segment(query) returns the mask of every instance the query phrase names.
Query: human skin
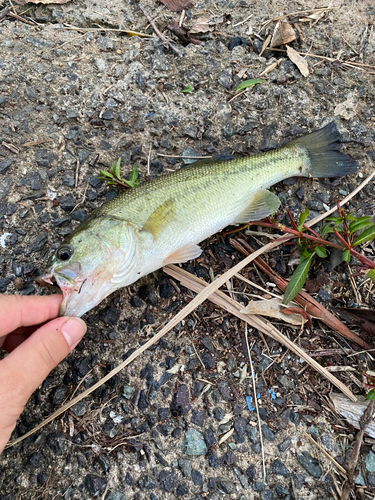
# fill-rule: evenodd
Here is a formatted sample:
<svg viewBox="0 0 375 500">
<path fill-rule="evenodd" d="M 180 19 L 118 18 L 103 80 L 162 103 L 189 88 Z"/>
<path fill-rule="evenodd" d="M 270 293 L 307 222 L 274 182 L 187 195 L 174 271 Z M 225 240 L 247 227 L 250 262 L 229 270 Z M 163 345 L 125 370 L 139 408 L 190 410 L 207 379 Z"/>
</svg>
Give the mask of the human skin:
<svg viewBox="0 0 375 500">
<path fill-rule="evenodd" d="M 16 296 L 0 294 L 0 454 L 9 439 L 18 419 L 31 395 L 50 373 L 74 348 L 79 342 L 86 331 L 86 325 L 81 319 L 73 317 L 57 317 L 62 299 L 62 295 L 38 296 Z M 9 354 L 2 356 L 1 347 Z"/>
</svg>

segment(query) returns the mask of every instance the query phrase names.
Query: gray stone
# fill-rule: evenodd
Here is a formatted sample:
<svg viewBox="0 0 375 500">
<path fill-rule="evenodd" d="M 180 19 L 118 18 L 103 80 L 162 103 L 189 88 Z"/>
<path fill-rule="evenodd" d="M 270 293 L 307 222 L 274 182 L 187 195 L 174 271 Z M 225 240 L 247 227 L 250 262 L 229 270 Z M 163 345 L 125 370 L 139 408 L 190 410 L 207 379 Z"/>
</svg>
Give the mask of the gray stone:
<svg viewBox="0 0 375 500">
<path fill-rule="evenodd" d="M 72 406 L 70 410 L 73 413 L 77 416 L 82 416 L 86 413 L 87 409 L 87 407 L 86 403 L 81 401 Z"/>
<path fill-rule="evenodd" d="M 321 436 L 321 441 L 322 443 L 328 451 L 332 451 L 333 449 L 332 442 L 329 436 L 325 434 Z"/>
<path fill-rule="evenodd" d="M 230 388 L 227 382 L 225 381 L 219 381 L 217 385 L 218 390 L 219 390 L 222 397 L 225 401 L 230 401 L 232 398 L 232 396 Z"/>
<path fill-rule="evenodd" d="M 205 413 L 202 411 L 193 410 L 191 416 L 191 420 L 190 418 L 191 423 L 200 427 L 203 427 L 204 422 L 205 418 Z"/>
<path fill-rule="evenodd" d="M 9 168 L 13 161 L 13 159 L 11 158 L 7 158 L 7 159 L 0 161 L 0 174 L 5 174 L 7 169 Z"/>
<path fill-rule="evenodd" d="M 250 426 L 247 429 L 247 434 L 250 441 L 254 444 L 258 442 L 258 431 L 256 427 Z"/>
<path fill-rule="evenodd" d="M 290 477 L 290 473 L 289 471 L 284 465 L 280 459 L 277 459 L 273 461 L 271 465 L 272 472 L 277 475 L 280 475 L 284 477 Z"/>
<path fill-rule="evenodd" d="M 166 492 L 170 492 L 173 491 L 177 477 L 175 473 L 166 470 L 162 470 L 160 473 L 159 478 L 160 488 L 166 491 Z"/>
<path fill-rule="evenodd" d="M 234 483 L 230 481 L 226 480 L 222 479 L 224 480 L 217 480 L 217 486 L 220 492 L 224 493 L 225 494 L 232 494 L 236 492 L 236 487 Z"/>
<path fill-rule="evenodd" d="M 203 477 L 200 471 L 193 469 L 191 473 L 191 477 L 194 484 L 194 485 L 199 486 L 201 486 L 203 483 Z"/>
<path fill-rule="evenodd" d="M 178 459 L 178 465 L 180 469 L 183 476 L 184 477 L 188 477 L 191 475 L 192 465 L 192 461 L 187 459 Z"/>
<path fill-rule="evenodd" d="M 309 209 L 310 210 L 319 211 L 323 210 L 323 203 L 319 200 L 308 200 L 306 204 Z"/>
<path fill-rule="evenodd" d="M 223 86 L 227 89 L 230 90 L 232 86 L 232 71 L 230 70 L 224 70 L 220 75 L 218 79 L 218 83 Z"/>
<path fill-rule="evenodd" d="M 237 433 L 237 434 L 242 435 L 245 433 L 247 425 L 247 423 L 246 419 L 242 417 L 239 417 L 234 420 L 234 428 Z"/>
<path fill-rule="evenodd" d="M 269 441 L 272 442 L 275 440 L 275 436 L 271 429 L 265 424 L 264 423 L 261 427 L 262 429 L 262 433 L 264 438 Z"/>
<path fill-rule="evenodd" d="M 8 285 L 12 282 L 9 279 L 5 278 L 0 278 L 0 292 L 2 293 L 6 292 Z"/>
<path fill-rule="evenodd" d="M 103 37 L 103 36 L 97 40 L 97 44 L 99 48 L 103 51 L 110 51 L 114 49 L 114 43 L 112 39 L 107 37 Z"/>
<path fill-rule="evenodd" d="M 169 63 L 168 59 L 165 54 L 161 53 L 156 53 L 153 59 L 153 65 L 152 69 L 158 71 L 169 71 L 172 69 L 170 64 Z"/>
<path fill-rule="evenodd" d="M 123 387 L 122 394 L 126 399 L 130 400 L 134 391 L 134 387 L 128 385 L 124 385 Z"/>
<path fill-rule="evenodd" d="M 278 377 L 278 381 L 281 383 L 284 388 L 290 390 L 295 388 L 295 382 L 285 375 L 282 375 Z"/>
<path fill-rule="evenodd" d="M 318 463 L 308 452 L 305 451 L 301 453 L 302 454 L 296 456 L 297 459 L 301 466 L 311 475 L 316 478 L 320 478 L 322 474 L 322 471 Z"/>
<path fill-rule="evenodd" d="M 12 178 L 8 176 L 9 177 L 5 177 L 0 184 L 0 201 L 2 201 L 6 196 L 9 192 L 12 184 Z"/>
<path fill-rule="evenodd" d="M 182 444 L 182 452 L 187 455 L 193 456 L 197 456 L 204 455 L 207 451 L 207 447 L 204 440 L 203 435 L 199 432 L 192 428 L 189 428 L 185 434 Z"/>
<path fill-rule="evenodd" d="M 101 477 L 93 474 L 88 474 L 85 479 L 85 485 L 92 497 L 97 497 L 101 491 L 105 488 L 107 484 L 107 480 L 105 477 Z"/>
<path fill-rule="evenodd" d="M 365 465 L 368 472 L 373 473 L 375 472 L 375 454 L 371 451 L 366 455 L 365 456 Z"/>
</svg>

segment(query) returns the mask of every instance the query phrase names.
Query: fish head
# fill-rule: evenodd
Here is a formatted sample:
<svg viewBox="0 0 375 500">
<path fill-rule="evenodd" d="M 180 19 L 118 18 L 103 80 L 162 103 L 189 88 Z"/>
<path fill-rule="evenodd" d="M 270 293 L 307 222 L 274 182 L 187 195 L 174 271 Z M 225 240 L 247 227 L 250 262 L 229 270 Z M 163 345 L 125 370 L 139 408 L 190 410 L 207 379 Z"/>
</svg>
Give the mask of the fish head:
<svg viewBox="0 0 375 500">
<path fill-rule="evenodd" d="M 63 299 L 59 312 L 60 316 L 75 316 L 79 317 L 97 305 L 112 292 L 135 281 L 138 277 L 138 243 L 136 233 L 131 223 L 106 217 L 101 220 L 89 225 L 82 224 L 72 234 L 67 237 L 51 256 L 47 269 L 41 280 L 49 284 L 56 283 L 62 291 Z"/>
</svg>

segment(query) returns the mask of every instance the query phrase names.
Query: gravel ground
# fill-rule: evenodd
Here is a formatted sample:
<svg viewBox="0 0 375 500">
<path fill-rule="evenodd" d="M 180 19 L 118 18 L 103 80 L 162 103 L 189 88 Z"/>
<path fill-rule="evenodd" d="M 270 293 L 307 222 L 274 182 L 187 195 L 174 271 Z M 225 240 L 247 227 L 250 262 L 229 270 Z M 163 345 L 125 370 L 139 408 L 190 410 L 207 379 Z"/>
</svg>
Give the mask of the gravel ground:
<svg viewBox="0 0 375 500">
<path fill-rule="evenodd" d="M 95 208 L 118 193 L 97 179 L 99 171 L 121 156 L 123 173 L 129 173 L 136 162 L 140 173 L 150 178 L 181 166 L 179 159 L 163 155 L 230 153 L 240 155 L 267 150 L 331 121 L 337 122 L 347 152 L 362 165 L 358 174 L 336 180 L 290 179 L 274 187 L 283 205 L 297 215 L 307 204 L 313 217 L 352 190 L 371 169 L 375 154 L 374 75 L 321 59 L 308 59 L 311 73 L 306 79 L 282 52 L 266 50 L 260 57 L 261 40 L 256 37 L 262 22 L 281 14 L 315 7 L 314 2 L 235 2 L 224 0 L 201 2 L 186 12 L 184 26 L 191 27 L 200 13 L 210 10 L 224 17 L 214 32 L 199 36 L 205 45 L 175 43 L 184 56 L 167 51 L 158 39 L 129 38 L 112 31 L 81 32 L 64 29 L 63 23 L 81 27 L 127 27 L 150 34 L 146 19 L 132 0 L 117 5 L 100 0 L 94 3 L 85 0 L 77 4 L 34 6 L 26 14 L 39 23 L 37 27 L 6 18 L 0 25 L 0 236 L 9 233 L 1 250 L 0 293 L 45 294 L 35 283 L 52 249 Z M 0 458 L 0 500 L 42 498 L 128 500 L 185 499 L 328 499 L 335 488 L 331 463 L 304 437 L 307 432 L 340 463 L 347 463 L 352 430 L 342 425 L 328 407 L 329 384 L 279 344 L 252 331 L 249 336 L 257 379 L 266 469 L 263 478 L 261 445 L 249 379 L 240 379 L 245 362 L 244 329 L 240 322 L 208 302 L 128 367 L 68 412 L 16 447 L 6 450 Z M 191 298 L 191 293 L 160 272 L 114 294 L 84 317 L 90 327 L 84 341 L 53 371 L 29 402 L 12 437 L 19 437 L 61 406 L 80 385 L 79 391 L 92 385 L 149 338 Z M 374 8 L 369 3 L 333 2 L 338 8 L 315 24 L 300 23 L 304 38 L 291 44 L 299 51 L 348 60 L 363 52 L 365 63 L 375 65 Z M 241 258 L 224 235 L 218 235 L 203 244 L 204 256 L 183 268 L 208 281 L 210 267 L 218 275 Z M 343 266 L 332 271 L 324 260 L 313 272 L 328 278 L 316 293 L 325 305 L 353 305 L 354 298 Z M 309 350 L 337 347 L 339 341 L 316 323 L 300 337 L 301 346 Z M 375 456 L 367 444 L 356 488 L 359 499 L 375 487 Z M 356 215 L 375 215 L 375 186 L 372 181 L 349 205 Z M 280 64 L 252 91 L 228 102 L 241 80 L 258 77 L 265 68 L 281 58 Z M 146 1 L 145 7 L 162 29 L 181 16 Z M 270 255 L 279 274 L 290 276 L 287 247 Z M 317 358 L 323 365 L 347 363 L 341 358 Z M 354 391 L 359 391 L 348 375 L 337 375 Z M 294 339 L 300 332 L 287 327 L 283 330 Z M 193 87 L 191 94 L 180 93 L 187 84 Z M 233 429 L 233 433 L 219 445 L 221 437 Z M 260 281 L 253 268 L 246 273 Z M 251 15 L 250 20 L 237 27 L 233 26 Z M 373 296 L 363 302 L 374 307 Z M 341 282 L 339 290 L 329 283 Z M 284 221 L 283 208 L 277 216 Z M 99 153 L 97 164 L 90 161 Z"/>
</svg>

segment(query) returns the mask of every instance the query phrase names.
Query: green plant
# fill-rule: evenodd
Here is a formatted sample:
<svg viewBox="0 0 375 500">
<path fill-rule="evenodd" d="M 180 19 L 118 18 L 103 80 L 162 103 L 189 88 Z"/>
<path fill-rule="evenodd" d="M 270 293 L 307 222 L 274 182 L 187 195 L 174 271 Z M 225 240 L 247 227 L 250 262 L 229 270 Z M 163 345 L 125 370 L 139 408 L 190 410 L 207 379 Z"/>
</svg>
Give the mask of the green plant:
<svg viewBox="0 0 375 500">
<path fill-rule="evenodd" d="M 288 210 L 288 215 L 291 222 L 291 228 L 269 219 L 254 223 L 254 224 L 281 230 L 286 233 L 295 235 L 298 241 L 296 241 L 301 253 L 301 258 L 300 263 L 295 270 L 285 291 L 283 302 L 286 306 L 293 299 L 302 288 L 305 282 L 314 256 L 321 258 L 327 257 L 326 247 L 339 248 L 342 252 L 342 260 L 349 263 L 351 254 L 364 265 L 361 268 L 361 272 L 365 272 L 370 279 L 375 282 L 375 263 L 363 255 L 358 252 L 355 248 L 361 244 L 375 239 L 375 225 L 371 221 L 371 217 L 367 216 L 354 217 L 353 214 L 343 209 L 337 204 L 338 217 L 328 217 L 319 234 L 318 234 L 305 224 L 306 219 L 310 211 L 306 208 L 299 218 L 298 225 Z M 336 236 L 337 242 L 331 241 L 324 239 L 330 232 Z M 359 236 L 358 231 L 363 231 Z"/>
<path fill-rule="evenodd" d="M 186 86 L 179 92 L 184 93 L 189 93 L 193 92 L 194 89 L 193 88 L 191 85 L 188 85 Z"/>
<path fill-rule="evenodd" d="M 247 80 L 240 83 L 235 92 L 236 93 L 240 91 L 253 86 L 257 84 L 263 83 L 266 81 L 262 79 L 249 79 L 251 80 Z"/>
<path fill-rule="evenodd" d="M 116 165 L 111 161 L 110 171 L 100 170 L 99 178 L 104 181 L 110 185 L 120 185 L 127 188 L 134 188 L 140 181 L 136 164 L 133 165 L 133 169 L 130 175 L 129 180 L 127 180 L 121 177 L 120 167 L 121 165 L 121 157 L 117 161 Z"/>
</svg>

